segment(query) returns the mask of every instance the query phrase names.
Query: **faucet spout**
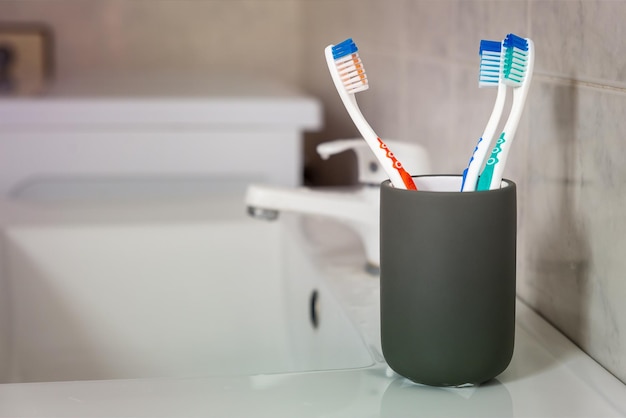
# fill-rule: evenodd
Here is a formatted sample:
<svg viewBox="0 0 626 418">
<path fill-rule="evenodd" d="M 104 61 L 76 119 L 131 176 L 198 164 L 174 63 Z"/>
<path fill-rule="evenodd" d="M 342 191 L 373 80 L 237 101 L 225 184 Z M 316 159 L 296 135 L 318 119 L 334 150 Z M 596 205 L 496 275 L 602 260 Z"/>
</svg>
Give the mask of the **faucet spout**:
<svg viewBox="0 0 626 418">
<path fill-rule="evenodd" d="M 253 184 L 248 187 L 245 199 L 249 214 L 256 218 L 273 220 L 277 218 L 280 211 L 284 211 L 323 216 L 336 219 L 349 225 L 359 234 L 364 246 L 368 263 L 367 268 L 369 272 L 377 272 L 379 265 L 379 191 L 378 187 L 365 186 L 349 189 L 315 190 L 303 187 L 295 188 Z"/>
<path fill-rule="evenodd" d="M 278 219 L 279 215 L 279 211 L 274 209 L 269 209 L 251 206 L 247 206 L 247 212 L 251 217 L 264 220 L 271 221 Z"/>
<path fill-rule="evenodd" d="M 360 187 L 349 191 L 342 188 L 313 190 L 308 188 L 287 188 L 265 185 L 249 185 L 245 198 L 249 214 L 256 218 L 272 220 L 277 218 L 280 211 L 285 211 L 325 216 L 339 220 L 352 227 L 359 235 L 364 247 L 368 264 L 365 269 L 372 274 L 378 274 L 380 262 L 379 245 L 379 184 L 386 179 L 386 175 L 380 166 L 365 141 L 359 138 L 353 138 L 322 143 L 317 146 L 318 153 L 325 159 L 332 155 L 351 149 L 356 153 Z M 402 160 L 408 172 L 414 175 L 430 173 L 430 160 L 425 149 L 417 144 L 401 142 L 387 139 L 386 142 Z"/>
</svg>

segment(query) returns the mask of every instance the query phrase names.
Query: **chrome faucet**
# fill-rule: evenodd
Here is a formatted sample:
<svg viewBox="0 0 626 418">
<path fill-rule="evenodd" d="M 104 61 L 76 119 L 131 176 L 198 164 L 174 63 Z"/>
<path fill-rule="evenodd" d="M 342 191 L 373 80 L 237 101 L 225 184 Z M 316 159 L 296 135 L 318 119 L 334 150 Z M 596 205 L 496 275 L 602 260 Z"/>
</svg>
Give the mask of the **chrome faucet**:
<svg viewBox="0 0 626 418">
<path fill-rule="evenodd" d="M 367 263 L 366 268 L 369 273 L 378 274 L 380 257 L 379 250 L 379 184 L 388 177 L 363 139 L 344 139 L 319 144 L 316 149 L 322 158 L 326 159 L 335 154 L 348 150 L 353 150 L 357 156 L 359 187 L 349 191 L 344 188 L 317 190 L 305 187 L 291 188 L 276 186 L 251 184 L 247 189 L 245 200 L 248 212 L 251 216 L 261 219 L 272 220 L 277 218 L 280 211 L 285 211 L 325 216 L 336 219 L 352 227 L 359 235 L 364 246 Z M 406 170 L 413 175 L 426 174 L 430 172 L 430 164 L 428 155 L 424 148 L 416 144 L 390 140 L 384 140 L 403 164 Z"/>
</svg>

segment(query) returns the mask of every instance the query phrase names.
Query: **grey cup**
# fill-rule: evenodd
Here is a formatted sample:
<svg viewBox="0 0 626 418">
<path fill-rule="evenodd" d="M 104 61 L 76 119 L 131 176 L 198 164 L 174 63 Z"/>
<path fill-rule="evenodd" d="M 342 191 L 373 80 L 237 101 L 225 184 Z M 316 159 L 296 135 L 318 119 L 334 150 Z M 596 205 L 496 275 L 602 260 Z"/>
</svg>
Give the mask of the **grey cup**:
<svg viewBox="0 0 626 418">
<path fill-rule="evenodd" d="M 512 357 L 514 344 L 516 275 L 516 185 L 504 179 L 502 189 L 460 193 L 461 176 L 419 176 L 414 178 L 418 192 L 393 188 L 388 181 L 381 185 L 380 231 L 381 247 L 381 332 L 383 353 L 388 364 L 396 372 L 416 382 L 436 386 L 455 386 L 480 383 L 491 379 L 506 369 Z"/>
</svg>

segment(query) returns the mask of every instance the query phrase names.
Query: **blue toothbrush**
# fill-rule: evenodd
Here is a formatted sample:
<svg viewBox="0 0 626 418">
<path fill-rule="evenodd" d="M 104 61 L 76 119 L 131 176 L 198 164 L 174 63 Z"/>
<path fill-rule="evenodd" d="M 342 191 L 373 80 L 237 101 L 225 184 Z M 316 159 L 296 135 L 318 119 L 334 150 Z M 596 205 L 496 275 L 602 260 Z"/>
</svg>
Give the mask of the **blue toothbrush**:
<svg viewBox="0 0 626 418">
<path fill-rule="evenodd" d="M 502 42 L 486 40 L 481 40 L 479 52 L 480 56 L 479 83 L 479 87 L 498 87 L 497 95 L 493 109 L 484 131 L 476 146 L 468 164 L 468 167 L 464 170 L 461 191 L 474 191 L 476 188 L 479 172 L 485 158 L 488 152 L 491 148 L 491 144 L 502 114 L 506 98 L 506 92 L 507 88 L 501 75 Z"/>
<path fill-rule="evenodd" d="M 497 140 L 492 152 L 478 181 L 477 190 L 486 190 L 501 188 L 502 174 L 508 154 L 521 118 L 531 81 L 534 64 L 534 45 L 531 39 L 518 37 L 513 34 L 508 34 L 503 42 L 503 54 L 502 77 L 504 82 L 514 90 L 512 107 L 507 121 L 500 136 Z"/>
</svg>

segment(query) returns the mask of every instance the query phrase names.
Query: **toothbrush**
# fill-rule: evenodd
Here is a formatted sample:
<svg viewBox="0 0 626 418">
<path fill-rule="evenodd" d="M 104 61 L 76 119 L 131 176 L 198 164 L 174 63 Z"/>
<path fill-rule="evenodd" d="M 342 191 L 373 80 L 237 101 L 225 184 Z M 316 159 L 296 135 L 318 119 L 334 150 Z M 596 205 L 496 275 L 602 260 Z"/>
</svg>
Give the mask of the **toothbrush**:
<svg viewBox="0 0 626 418">
<path fill-rule="evenodd" d="M 479 52 L 480 56 L 479 81 L 479 87 L 498 87 L 495 103 L 490 117 L 482 135 L 477 144 L 466 168 L 463 173 L 461 191 L 474 191 L 478 180 L 478 176 L 484 160 L 491 147 L 492 140 L 499 123 L 505 103 L 507 87 L 501 75 L 501 58 L 502 42 L 486 40 L 481 40 Z"/>
<path fill-rule="evenodd" d="M 416 187 L 411 176 L 403 167 L 401 163 L 369 125 L 360 110 L 355 97 L 355 93 L 369 89 L 367 77 L 358 53 L 358 48 L 351 38 L 336 45 L 330 45 L 325 48 L 325 56 L 330 73 L 338 93 L 345 107 L 357 128 L 385 171 L 394 187 L 403 189 L 416 190 Z"/>
<path fill-rule="evenodd" d="M 524 106 L 532 78 L 534 63 L 534 45 L 531 39 L 519 37 L 513 34 L 508 34 L 503 42 L 503 57 L 502 76 L 505 83 L 513 88 L 513 102 L 509 116 L 482 173 L 478 181 L 477 190 L 486 190 L 501 188 L 502 174 L 511 144 L 513 140 L 522 115 Z"/>
</svg>

